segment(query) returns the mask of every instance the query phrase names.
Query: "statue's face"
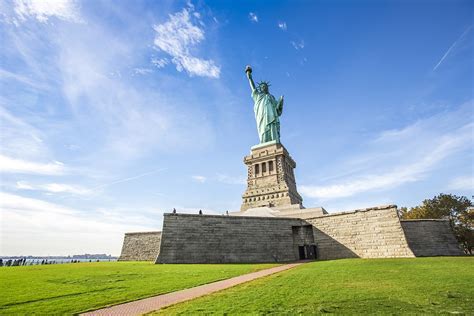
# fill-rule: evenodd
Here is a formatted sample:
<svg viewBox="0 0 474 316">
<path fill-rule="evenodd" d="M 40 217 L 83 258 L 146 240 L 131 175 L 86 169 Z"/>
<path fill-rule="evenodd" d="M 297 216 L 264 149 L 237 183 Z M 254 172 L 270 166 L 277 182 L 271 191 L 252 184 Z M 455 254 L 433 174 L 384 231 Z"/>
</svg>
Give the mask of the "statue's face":
<svg viewBox="0 0 474 316">
<path fill-rule="evenodd" d="M 268 85 L 264 84 L 262 84 L 261 87 L 261 89 L 263 93 L 267 93 L 269 92 L 268 89 Z"/>
</svg>

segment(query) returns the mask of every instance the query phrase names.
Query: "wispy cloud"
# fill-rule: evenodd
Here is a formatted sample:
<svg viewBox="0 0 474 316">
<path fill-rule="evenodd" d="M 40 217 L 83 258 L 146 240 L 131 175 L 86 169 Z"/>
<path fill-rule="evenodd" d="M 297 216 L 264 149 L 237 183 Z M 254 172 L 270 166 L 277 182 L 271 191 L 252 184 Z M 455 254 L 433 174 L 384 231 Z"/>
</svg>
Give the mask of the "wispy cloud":
<svg viewBox="0 0 474 316">
<path fill-rule="evenodd" d="M 451 180 L 448 185 L 448 189 L 454 190 L 471 191 L 472 194 L 474 194 L 474 174 L 470 174 L 472 175 L 469 175 L 457 177 Z"/>
<path fill-rule="evenodd" d="M 154 42 L 155 47 L 170 55 L 172 59 L 171 61 L 176 65 L 176 69 L 180 72 L 184 70 L 191 76 L 198 76 L 215 78 L 219 78 L 220 74 L 220 67 L 216 65 L 212 59 L 207 60 L 196 57 L 191 54 L 191 48 L 202 42 L 205 38 L 205 34 L 204 30 L 201 26 L 200 16 L 195 14 L 192 7 L 185 8 L 180 12 L 169 15 L 169 20 L 162 24 L 158 24 L 153 27 L 156 32 Z M 197 20 L 197 25 L 193 23 L 192 19 Z M 161 67 L 162 63 L 156 64 Z"/>
<path fill-rule="evenodd" d="M 0 68 L 0 80 L 15 80 L 21 83 L 29 86 L 36 89 L 41 90 L 45 90 L 49 89 L 49 86 L 43 82 L 40 82 L 26 76 L 14 73 L 11 72 Z"/>
<path fill-rule="evenodd" d="M 148 68 L 135 68 L 134 70 L 135 74 L 144 75 L 146 75 L 152 73 L 152 69 Z"/>
<path fill-rule="evenodd" d="M 287 25 L 285 21 L 280 21 L 282 22 L 278 22 L 278 24 L 277 24 L 280 29 L 284 31 L 288 30 L 287 29 Z"/>
<path fill-rule="evenodd" d="M 191 134 L 199 134 L 200 139 L 206 141 L 208 124 L 203 121 L 194 121 L 188 118 L 201 110 L 188 104 L 182 105 L 180 98 L 166 90 L 167 79 L 160 80 L 160 89 L 149 89 L 131 80 L 129 76 L 119 75 L 130 70 L 123 61 L 137 55 L 134 44 L 123 38 L 117 38 L 99 26 L 89 24 L 87 28 L 93 31 L 76 34 L 74 39 L 65 34 L 61 39 L 61 46 L 58 52 L 62 91 L 76 118 L 80 120 L 82 126 L 94 126 L 96 138 L 89 141 L 88 147 L 98 142 L 103 142 L 102 148 L 97 148 L 96 155 L 116 155 L 122 160 L 133 160 L 158 148 L 175 148 L 179 146 L 188 146 L 192 139 Z M 101 46 L 106 44 L 109 50 L 104 51 Z"/>
<path fill-rule="evenodd" d="M 248 16 L 250 21 L 254 23 L 258 23 L 259 21 L 259 19 L 256 13 L 252 12 L 249 12 Z"/>
<path fill-rule="evenodd" d="M 373 147 L 364 156 L 352 157 L 349 167 L 359 171 L 350 173 L 334 183 L 319 185 L 306 185 L 300 186 L 301 193 L 307 197 L 324 200 L 353 196 L 364 192 L 381 191 L 391 189 L 412 182 L 420 181 L 426 178 L 442 161 L 460 151 L 473 150 L 474 145 L 473 133 L 474 123 L 466 121 L 466 113 L 473 102 L 470 102 L 461 107 L 461 109 L 452 113 L 443 113 L 415 123 L 399 130 L 384 131 L 369 145 Z M 374 173 L 374 169 L 379 171 Z"/>
<path fill-rule="evenodd" d="M 300 40 L 298 41 L 292 41 L 290 42 L 295 49 L 298 50 L 303 49 L 305 47 L 305 43 L 304 40 Z"/>
<path fill-rule="evenodd" d="M 217 173 L 217 181 L 227 184 L 245 184 L 246 182 L 246 178 L 243 176 L 236 177 L 227 175 L 228 174 L 223 174 L 219 173 L 218 175 Z"/>
<path fill-rule="evenodd" d="M 15 0 L 15 5 L 14 10 L 19 20 L 23 21 L 30 17 L 34 18 L 40 22 L 45 23 L 51 18 L 54 17 L 65 21 L 74 22 L 82 22 L 83 20 L 79 11 L 79 6 L 77 2 L 73 0 Z"/>
<path fill-rule="evenodd" d="M 193 175 L 191 178 L 195 181 L 202 183 L 206 182 L 207 178 L 205 176 L 197 175 Z"/>
<path fill-rule="evenodd" d="M 61 194 L 62 197 L 78 195 L 81 196 L 88 196 L 102 192 L 104 189 L 117 184 L 124 183 L 142 178 L 165 170 L 167 169 L 163 168 L 129 177 L 118 179 L 117 180 L 90 187 L 85 187 L 77 184 L 55 183 L 38 184 L 26 181 L 16 181 L 15 189 L 19 190 L 23 190 L 38 191 L 45 192 L 49 194 Z"/>
<path fill-rule="evenodd" d="M 2 105 L 8 101 L 0 99 L 0 124 L 1 128 L 0 139 L 0 153 L 11 158 L 17 158 L 21 160 L 51 160 L 48 148 L 44 143 L 45 133 L 28 122 L 27 122 L 25 118 L 21 118 L 7 110 Z M 37 116 L 36 118 L 37 122 L 39 119 Z"/>
<path fill-rule="evenodd" d="M 61 175 L 65 173 L 65 168 L 63 163 L 56 161 L 48 163 L 44 163 L 11 158 L 0 154 L 0 172 L 7 173 L 31 174 L 54 175 Z"/>
<path fill-rule="evenodd" d="M 473 126 L 467 126 L 459 131 L 459 135 L 446 137 L 437 144 L 433 151 L 424 156 L 419 160 L 411 164 L 396 167 L 391 171 L 384 173 L 367 175 L 337 184 L 325 186 L 301 186 L 301 192 L 306 195 L 313 198 L 330 199 L 352 196 L 359 193 L 370 191 L 386 190 L 408 183 L 418 181 L 424 178 L 427 172 L 431 170 L 436 164 L 463 147 L 464 143 L 470 139 L 469 130 Z"/>
<path fill-rule="evenodd" d="M 27 210 L 31 212 L 47 210 L 52 213 L 57 214 L 73 214 L 74 212 L 72 209 L 52 203 L 41 200 L 30 198 L 23 197 L 18 195 L 11 194 L 3 192 L 0 192 L 0 206 L 3 210 L 7 211 L 18 210 Z"/>
<path fill-rule="evenodd" d="M 166 58 L 152 58 L 151 61 L 153 65 L 160 69 L 161 68 L 162 68 L 169 64 L 169 60 Z"/>
<path fill-rule="evenodd" d="M 432 71 L 436 71 L 436 70 L 443 62 L 448 56 L 451 52 L 465 36 L 470 30 L 473 26 L 472 25 L 468 27 L 461 35 L 448 49 L 439 61 L 434 67 Z"/>
<path fill-rule="evenodd" d="M 70 207 L 33 198 L 29 198 L 9 193 L 0 193 L 0 211 L 2 215 L 2 220 L 9 225 L 3 225 L 0 231 L 0 238 L 2 242 L 2 255 L 25 255 L 29 254 L 36 255 L 64 255 L 80 253 L 102 253 L 106 249 L 115 255 L 119 255 L 121 242 L 123 238 L 123 232 L 130 231 L 146 231 L 159 229 L 159 218 L 155 220 L 156 214 L 152 217 L 137 216 L 135 212 L 115 212 L 111 210 L 105 212 L 93 210 L 86 212 Z M 28 243 L 21 242 L 28 239 Z"/>
<path fill-rule="evenodd" d="M 92 193 L 92 191 L 88 189 L 81 186 L 61 183 L 34 184 L 29 183 L 25 181 L 18 181 L 16 184 L 16 188 L 22 190 L 26 190 L 41 191 L 49 193 L 67 193 L 77 195 L 87 195 Z"/>
<path fill-rule="evenodd" d="M 24 181 L 18 181 L 16 184 L 16 189 L 23 190 L 35 190 L 35 187 Z"/>
<path fill-rule="evenodd" d="M 201 109 L 186 98 L 193 93 L 182 92 L 179 97 L 167 88 L 176 82 L 159 77 L 159 83 L 152 88 L 144 87 L 141 76 L 135 76 L 133 70 L 143 63 L 143 57 L 150 53 L 149 47 L 144 48 L 147 39 L 125 32 L 117 37 L 114 28 L 95 19 L 89 19 L 88 24 L 63 23 L 59 28 L 57 21 L 43 25 L 34 18 L 20 27 L 4 26 L 6 44 L 13 59 L 17 60 L 14 73 L 7 70 L 0 71 L 0 79 L 14 83 L 17 92 L 4 94 L 0 98 L 0 153 L 2 157 L 1 171 L 8 174 L 9 181 L 27 180 L 34 184 L 36 179 L 20 178 L 14 174 L 48 175 L 73 174 L 76 183 L 88 183 L 84 178 L 106 177 L 110 174 L 120 175 L 125 165 L 133 171 L 133 161 L 157 150 L 174 150 L 193 147 L 195 136 L 201 140 L 200 146 L 212 141 L 209 121 L 190 119 L 201 116 Z M 47 95 L 40 91 L 42 82 L 46 82 L 50 88 Z M 137 68 L 136 73 L 147 73 L 146 69 Z M 73 144 L 76 152 L 72 154 L 68 144 Z M 151 26 L 148 22 L 143 22 L 143 28 Z M 59 164 L 56 160 L 64 161 L 67 167 Z M 47 183 L 56 183 L 57 180 L 49 179 Z M 2 8 L 14 5 L 0 4 Z M 108 184 L 98 186 L 97 191 L 104 187 Z M 75 170 L 88 170 L 79 174 Z M 156 72 L 150 75 L 160 77 Z"/>
<path fill-rule="evenodd" d="M 201 175 L 195 175 L 191 176 L 192 179 L 197 182 L 202 183 L 209 182 L 207 181 L 213 182 L 217 181 L 218 182 L 226 184 L 237 184 L 241 185 L 246 183 L 246 180 L 244 176 L 235 177 L 227 175 L 227 174 L 218 173 L 214 176 L 208 177 Z"/>
<path fill-rule="evenodd" d="M 113 185 L 130 181 L 134 180 L 160 172 L 166 170 L 166 168 L 162 168 L 143 173 L 133 176 L 120 179 L 104 184 L 99 185 L 92 188 L 91 190 L 94 190 L 104 188 Z"/>
</svg>

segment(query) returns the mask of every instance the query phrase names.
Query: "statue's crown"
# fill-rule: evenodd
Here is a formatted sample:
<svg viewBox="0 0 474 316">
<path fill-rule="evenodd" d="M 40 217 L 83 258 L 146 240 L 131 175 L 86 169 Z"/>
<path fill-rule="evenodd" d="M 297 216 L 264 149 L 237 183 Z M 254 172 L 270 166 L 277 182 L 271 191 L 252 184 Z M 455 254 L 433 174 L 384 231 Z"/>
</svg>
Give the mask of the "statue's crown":
<svg viewBox="0 0 474 316">
<path fill-rule="evenodd" d="M 259 92 L 262 92 L 262 86 L 264 86 L 264 85 L 268 87 L 272 86 L 271 85 L 269 81 L 263 81 L 265 80 L 261 81 L 258 84 L 258 88 Z"/>
</svg>

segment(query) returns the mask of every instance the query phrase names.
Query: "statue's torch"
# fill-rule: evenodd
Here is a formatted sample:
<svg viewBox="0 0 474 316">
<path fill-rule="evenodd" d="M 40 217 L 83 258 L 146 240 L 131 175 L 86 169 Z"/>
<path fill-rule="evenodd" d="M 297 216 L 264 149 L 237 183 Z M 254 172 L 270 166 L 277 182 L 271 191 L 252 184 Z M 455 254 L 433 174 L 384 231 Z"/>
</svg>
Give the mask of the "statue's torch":
<svg viewBox="0 0 474 316">
<path fill-rule="evenodd" d="M 245 71 L 247 74 L 251 74 L 252 73 L 252 69 L 250 65 L 247 65 L 245 69 Z"/>
</svg>

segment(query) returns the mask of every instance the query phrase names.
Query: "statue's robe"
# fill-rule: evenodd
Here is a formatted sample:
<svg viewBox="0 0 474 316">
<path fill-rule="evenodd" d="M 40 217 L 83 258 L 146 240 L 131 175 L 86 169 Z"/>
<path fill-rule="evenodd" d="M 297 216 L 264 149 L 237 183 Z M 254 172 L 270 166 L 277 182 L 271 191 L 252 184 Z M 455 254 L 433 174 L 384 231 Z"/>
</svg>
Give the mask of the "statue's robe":
<svg viewBox="0 0 474 316">
<path fill-rule="evenodd" d="M 277 101 L 272 94 L 260 93 L 255 89 L 252 92 L 252 97 L 254 101 L 254 110 L 260 142 L 263 143 L 275 140 L 275 141 L 280 142 L 280 126 L 279 117 L 282 113 L 282 100 Z"/>
</svg>

